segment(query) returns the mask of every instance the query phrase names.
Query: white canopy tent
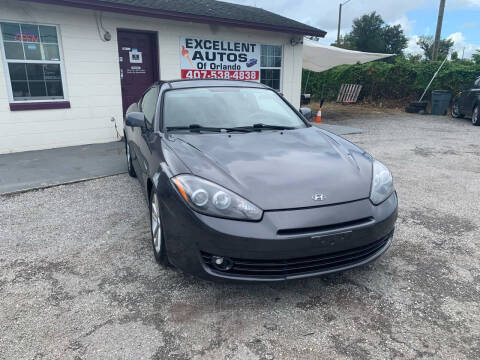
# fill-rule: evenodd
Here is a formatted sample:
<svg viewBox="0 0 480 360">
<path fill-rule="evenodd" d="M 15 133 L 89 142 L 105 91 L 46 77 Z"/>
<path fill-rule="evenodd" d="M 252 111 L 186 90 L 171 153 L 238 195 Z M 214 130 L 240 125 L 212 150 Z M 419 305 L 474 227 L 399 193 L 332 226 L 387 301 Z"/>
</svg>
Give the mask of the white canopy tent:
<svg viewBox="0 0 480 360">
<path fill-rule="evenodd" d="M 364 63 L 393 56 L 396 54 L 371 53 L 349 50 L 326 45 L 319 44 L 318 42 L 305 38 L 303 46 L 303 68 L 306 69 L 317 72 L 321 72 L 339 65 L 348 64 L 356 64 L 357 62 Z"/>
</svg>

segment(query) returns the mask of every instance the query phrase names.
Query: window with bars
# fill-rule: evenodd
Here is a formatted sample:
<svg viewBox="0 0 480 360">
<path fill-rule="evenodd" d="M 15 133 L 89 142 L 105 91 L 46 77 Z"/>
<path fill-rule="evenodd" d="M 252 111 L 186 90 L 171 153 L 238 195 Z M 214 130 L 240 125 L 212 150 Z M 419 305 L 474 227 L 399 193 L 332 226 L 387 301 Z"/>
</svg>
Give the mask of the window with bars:
<svg viewBox="0 0 480 360">
<path fill-rule="evenodd" d="M 281 78 L 282 56 L 282 45 L 261 45 L 260 78 L 260 82 L 275 89 L 280 91 L 281 85 Z"/>
<path fill-rule="evenodd" d="M 62 63 L 57 26 L 2 22 L 0 35 L 3 48 L 3 56 L 10 88 L 11 100 L 15 102 L 36 101 L 50 101 L 63 100 L 65 96 Z"/>
</svg>

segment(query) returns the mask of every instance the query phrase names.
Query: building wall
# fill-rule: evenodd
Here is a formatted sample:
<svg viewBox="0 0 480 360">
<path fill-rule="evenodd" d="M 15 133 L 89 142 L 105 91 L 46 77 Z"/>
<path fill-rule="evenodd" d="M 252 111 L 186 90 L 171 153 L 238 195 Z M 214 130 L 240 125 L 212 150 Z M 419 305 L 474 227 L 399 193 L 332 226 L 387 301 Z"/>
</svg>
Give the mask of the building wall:
<svg viewBox="0 0 480 360">
<path fill-rule="evenodd" d="M 180 78 L 179 37 L 184 36 L 216 38 L 220 40 L 246 41 L 283 46 L 282 91 L 287 99 L 298 108 L 300 95 L 302 56 L 302 45 L 292 47 L 290 43 L 291 35 L 286 34 L 212 25 L 180 22 L 110 13 L 103 13 L 103 26 L 112 33 L 111 42 L 104 42 L 99 38 L 94 11 L 66 7 L 31 3 L 14 0 L 0 0 L 0 21 L 8 21 L 59 25 L 60 40 L 63 48 L 66 87 L 71 105 L 71 109 L 10 111 L 4 67 L 0 63 L 0 129 L 1 127 L 0 153 L 23 151 L 84 144 L 105 142 L 119 140 L 115 126 L 122 132 L 122 103 L 117 38 L 117 28 L 158 31 L 160 78 L 164 80 Z"/>
</svg>

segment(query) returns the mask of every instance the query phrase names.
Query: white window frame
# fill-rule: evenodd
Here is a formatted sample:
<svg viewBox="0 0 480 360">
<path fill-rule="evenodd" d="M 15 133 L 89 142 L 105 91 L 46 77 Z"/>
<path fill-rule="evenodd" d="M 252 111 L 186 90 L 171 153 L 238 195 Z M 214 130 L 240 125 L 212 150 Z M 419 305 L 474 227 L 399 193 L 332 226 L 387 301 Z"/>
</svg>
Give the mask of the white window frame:
<svg viewBox="0 0 480 360">
<path fill-rule="evenodd" d="M 20 104 L 25 103 L 34 103 L 57 102 L 65 102 L 69 101 L 68 89 L 66 85 L 65 68 L 64 63 L 63 50 L 59 25 L 53 24 L 48 24 L 17 20 L 18 21 L 6 20 L 0 19 L 0 23 L 23 24 L 42 26 L 48 26 L 55 27 L 57 35 L 60 61 L 44 60 L 7 60 L 4 46 L 2 30 L 0 28 L 0 52 L 2 56 L 3 67 L 7 86 L 7 91 L 10 103 Z M 19 63 L 26 64 L 30 63 L 41 64 L 60 64 L 60 72 L 62 84 L 63 95 L 63 99 L 39 99 L 17 100 L 14 99 L 11 80 L 9 70 L 8 63 Z"/>
<path fill-rule="evenodd" d="M 268 70 L 280 70 L 280 80 L 279 89 L 276 91 L 283 92 L 283 78 L 284 70 L 283 72 L 284 66 L 284 48 L 285 48 L 283 44 L 273 44 L 269 43 L 271 44 L 260 44 L 260 72 L 259 81 L 260 83 L 262 79 L 261 76 L 261 72 L 263 69 Z M 281 66 L 279 67 L 262 67 L 261 64 L 261 58 L 262 54 L 261 47 L 263 46 L 280 46 L 281 48 Z"/>
</svg>

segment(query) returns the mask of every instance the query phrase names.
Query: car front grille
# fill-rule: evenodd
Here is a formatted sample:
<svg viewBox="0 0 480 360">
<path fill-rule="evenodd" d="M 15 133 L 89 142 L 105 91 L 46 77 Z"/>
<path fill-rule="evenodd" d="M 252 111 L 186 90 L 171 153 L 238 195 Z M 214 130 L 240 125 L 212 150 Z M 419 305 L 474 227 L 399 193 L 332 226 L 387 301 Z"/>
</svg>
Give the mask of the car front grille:
<svg viewBox="0 0 480 360">
<path fill-rule="evenodd" d="M 374 217 L 367 217 L 356 220 L 342 223 L 338 223 L 330 225 L 319 226 L 315 227 L 300 228 L 286 229 L 281 229 L 277 231 L 277 235 L 303 235 L 316 232 L 330 231 L 333 230 L 339 231 L 343 228 L 358 226 L 364 226 L 372 224 L 374 221 Z"/>
<path fill-rule="evenodd" d="M 279 260 L 263 260 L 251 259 L 229 258 L 232 262 L 230 270 L 222 270 L 214 266 L 212 259 L 215 255 L 203 252 L 201 253 L 204 263 L 212 270 L 227 275 L 249 277 L 281 277 L 328 271 L 353 265 L 360 263 L 370 258 L 385 247 L 388 243 L 391 234 L 383 238 L 367 245 L 344 251 L 309 257 L 298 258 Z"/>
</svg>

